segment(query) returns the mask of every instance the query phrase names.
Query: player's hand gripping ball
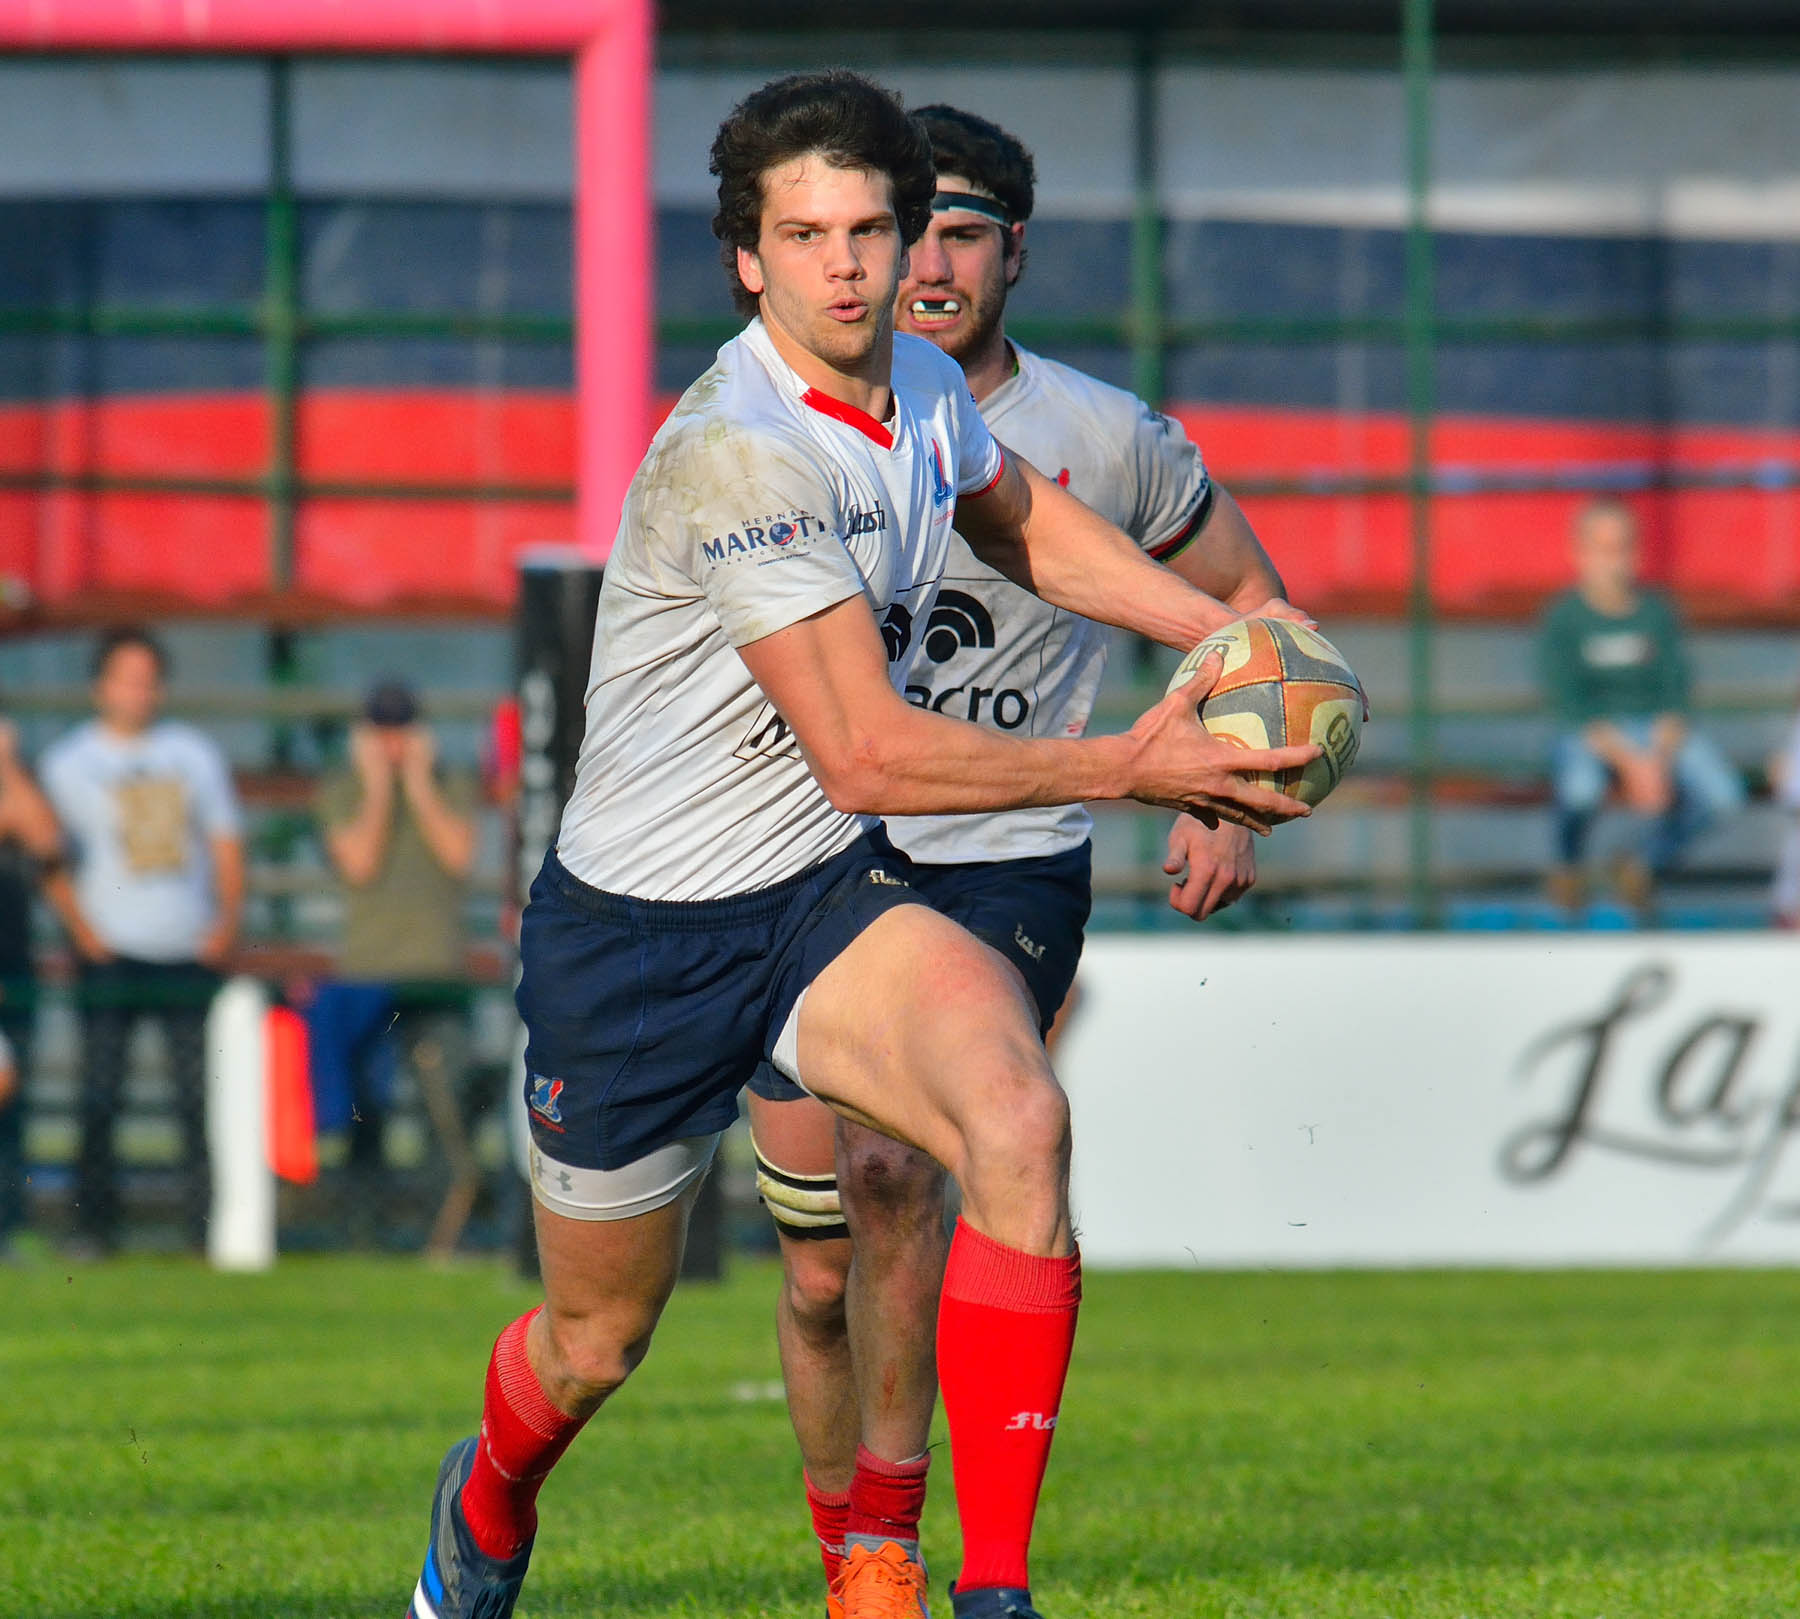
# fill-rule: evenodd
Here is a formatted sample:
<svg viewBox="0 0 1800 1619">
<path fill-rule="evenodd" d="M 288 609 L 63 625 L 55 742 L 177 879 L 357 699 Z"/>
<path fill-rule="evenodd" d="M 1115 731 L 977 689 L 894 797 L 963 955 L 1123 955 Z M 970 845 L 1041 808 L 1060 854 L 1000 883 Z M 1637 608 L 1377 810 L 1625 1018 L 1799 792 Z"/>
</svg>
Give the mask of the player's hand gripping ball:
<svg viewBox="0 0 1800 1619">
<path fill-rule="evenodd" d="M 1214 650 L 1223 655 L 1223 672 L 1198 709 L 1200 720 L 1215 737 L 1248 748 L 1274 748 L 1316 742 L 1324 752 L 1308 766 L 1260 775 L 1259 781 L 1315 807 L 1333 790 L 1356 758 L 1366 705 L 1363 690 L 1343 656 L 1325 637 L 1297 622 L 1271 618 L 1239 619 L 1210 634 L 1186 656 L 1167 685 L 1170 693 L 1192 680 L 1202 660 Z"/>
</svg>

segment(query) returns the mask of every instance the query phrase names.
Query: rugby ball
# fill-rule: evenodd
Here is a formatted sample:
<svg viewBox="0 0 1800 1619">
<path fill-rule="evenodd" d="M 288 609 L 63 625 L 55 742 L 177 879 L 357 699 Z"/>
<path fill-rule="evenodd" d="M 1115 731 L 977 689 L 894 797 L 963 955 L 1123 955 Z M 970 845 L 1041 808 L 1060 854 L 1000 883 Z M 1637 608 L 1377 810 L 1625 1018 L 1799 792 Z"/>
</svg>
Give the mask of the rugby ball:
<svg viewBox="0 0 1800 1619">
<path fill-rule="evenodd" d="M 1324 752 L 1305 768 L 1260 774 L 1259 781 L 1315 807 L 1328 796 L 1357 757 L 1365 706 L 1362 687 L 1342 655 L 1325 637 L 1297 622 L 1273 618 L 1239 619 L 1210 634 L 1185 657 L 1168 684 L 1170 694 L 1192 679 L 1204 657 L 1215 651 L 1223 656 L 1223 671 L 1199 707 L 1199 717 L 1212 735 L 1246 748 L 1273 748 L 1317 742 Z"/>
</svg>

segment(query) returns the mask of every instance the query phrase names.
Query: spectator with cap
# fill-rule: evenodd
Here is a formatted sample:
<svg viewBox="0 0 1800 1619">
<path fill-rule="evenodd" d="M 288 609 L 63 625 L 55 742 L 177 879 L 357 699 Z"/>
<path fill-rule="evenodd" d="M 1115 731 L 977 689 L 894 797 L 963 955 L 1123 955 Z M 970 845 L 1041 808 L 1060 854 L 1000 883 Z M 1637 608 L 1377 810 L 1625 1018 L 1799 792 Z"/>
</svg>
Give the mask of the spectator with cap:
<svg viewBox="0 0 1800 1619">
<path fill-rule="evenodd" d="M 109 1252 L 117 1243 L 120 1213 L 113 1134 L 124 1084 L 131 1031 L 145 1019 L 161 1026 L 182 1147 L 182 1219 L 189 1245 L 203 1250 L 210 1199 L 205 1117 L 205 1018 L 236 940 L 244 894 L 244 864 L 239 811 L 226 761 L 217 746 L 195 727 L 160 718 L 168 660 L 160 643 L 144 628 L 130 626 L 103 635 L 93 663 L 95 718 L 55 743 L 43 760 L 44 785 L 70 842 L 74 882 L 58 907 L 77 956 L 84 1042 L 77 1177 L 78 1248 L 86 1252 Z"/>
<path fill-rule="evenodd" d="M 316 806 L 326 851 L 343 888 L 343 932 L 335 979 L 318 986 L 307 1009 L 317 1121 L 321 1131 L 349 1130 L 350 1217 L 359 1238 L 372 1237 L 378 1219 L 384 1135 L 398 1056 L 407 1055 L 441 1137 L 451 1121 L 440 1116 L 455 1094 L 467 1038 L 461 985 L 465 977 L 464 901 L 476 847 L 477 784 L 472 775 L 438 768 L 435 737 L 421 718 L 414 693 L 403 681 L 389 678 L 369 691 L 362 720 L 350 729 L 350 766 L 322 783 Z"/>
</svg>

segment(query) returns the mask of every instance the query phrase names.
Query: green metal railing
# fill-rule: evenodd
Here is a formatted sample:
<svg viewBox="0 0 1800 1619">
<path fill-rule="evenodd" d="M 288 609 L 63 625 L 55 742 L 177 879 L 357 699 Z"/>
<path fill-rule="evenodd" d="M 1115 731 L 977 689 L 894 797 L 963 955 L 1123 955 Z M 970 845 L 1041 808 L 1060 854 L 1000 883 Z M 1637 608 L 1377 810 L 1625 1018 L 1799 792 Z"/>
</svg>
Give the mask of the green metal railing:
<svg viewBox="0 0 1800 1619">
<path fill-rule="evenodd" d="M 1445 315 L 1435 307 L 1430 219 L 1434 0 L 1400 0 L 1400 66 L 1405 86 L 1407 183 L 1403 308 L 1379 315 L 1178 317 L 1168 310 L 1156 106 L 1161 39 L 1142 32 L 1132 42 L 1134 173 L 1128 303 L 1121 310 L 1076 316 L 1012 318 L 1008 325 L 1026 344 L 1108 346 L 1129 352 L 1135 389 L 1149 400 L 1163 399 L 1169 354 L 1186 347 L 1367 344 L 1404 354 L 1409 447 L 1404 470 L 1231 478 L 1234 493 L 1247 497 L 1405 497 L 1411 535 L 1407 716 L 1412 915 L 1422 923 L 1434 919 L 1436 902 L 1429 862 L 1437 721 L 1450 712 L 1433 699 L 1433 614 L 1428 592 L 1432 498 L 1445 495 L 1591 489 L 1606 484 L 1606 473 L 1509 472 L 1433 467 L 1429 444 L 1436 366 L 1443 351 L 1469 345 L 1727 342 L 1800 342 L 1800 313 L 1767 317 L 1651 314 L 1599 317 L 1540 314 Z M 231 476 L 112 472 L 49 467 L 0 471 L 0 491 L 58 491 L 256 498 L 266 503 L 269 579 L 278 596 L 296 581 L 296 516 L 302 503 L 320 499 L 568 503 L 575 491 L 565 482 L 311 478 L 300 473 L 301 354 L 311 342 L 340 338 L 423 339 L 567 346 L 575 335 L 568 317 L 460 312 L 333 312 L 304 308 L 298 212 L 292 162 L 291 68 L 287 58 L 270 59 L 267 106 L 270 167 L 264 206 L 265 267 L 261 297 L 246 307 L 155 309 L 112 305 L 0 310 L 0 336 L 241 338 L 261 343 L 270 430 L 268 461 L 260 473 Z M 1767 489 L 1800 486 L 1800 466 L 1764 464 L 1726 469 L 1633 469 L 1620 480 L 1669 488 Z M 731 316 L 667 316 L 657 330 L 663 345 L 716 344 L 739 329 Z M 293 643 L 276 627 L 269 642 L 269 674 L 288 699 L 300 670 Z M 1151 862 L 1160 854 L 1160 833 L 1147 817 L 1139 854 Z M 1147 683 L 1154 663 L 1146 648 L 1133 673 Z"/>
<path fill-rule="evenodd" d="M 1431 180 L 1433 0 L 1403 0 L 1403 71 L 1406 93 L 1408 205 L 1405 249 L 1406 365 L 1410 457 L 1408 502 L 1411 539 L 1411 575 L 1409 592 L 1410 900 L 1415 924 L 1437 921 L 1437 893 L 1431 870 L 1431 789 L 1434 766 L 1434 728 L 1432 708 L 1432 616 L 1430 596 L 1431 524 L 1431 429 L 1435 376 L 1433 251 L 1428 210 Z"/>
<path fill-rule="evenodd" d="M 1444 477 L 1433 473 L 1422 451 L 1436 350 L 1487 343 L 1738 342 L 1800 341 L 1800 314 L 1764 317 L 1650 314 L 1603 317 L 1530 314 L 1444 315 L 1432 308 L 1430 235 L 1425 209 L 1429 178 L 1432 0 L 1403 0 L 1402 67 L 1406 87 L 1409 198 L 1404 309 L 1396 314 L 1175 318 L 1166 309 L 1155 96 L 1158 38 L 1144 33 L 1134 43 L 1133 147 L 1135 156 L 1128 305 L 1114 313 L 1012 318 L 1008 325 L 1028 344 L 1083 344 L 1127 349 L 1136 391 L 1153 400 L 1164 397 L 1166 360 L 1171 350 L 1212 345 L 1302 346 L 1350 343 L 1390 346 L 1406 354 L 1413 465 L 1405 475 L 1340 474 L 1233 480 L 1234 489 L 1248 495 L 1422 495 L 1569 487 L 1553 479 L 1503 474 Z M 293 186 L 290 63 L 270 59 L 264 288 L 254 306 L 183 309 L 120 307 L 0 308 L 0 336 L 240 337 L 262 342 L 271 428 L 269 464 L 260 475 L 127 474 L 45 468 L 0 470 L 0 490 L 144 493 L 261 498 L 269 503 L 270 582 L 278 592 L 293 584 L 295 508 L 311 498 L 569 503 L 574 489 L 564 482 L 307 479 L 299 473 L 297 431 L 301 351 L 308 342 L 342 338 L 435 339 L 567 346 L 574 338 L 569 317 L 463 312 L 313 311 L 302 305 L 297 200 Z M 739 328 L 733 316 L 664 316 L 657 331 L 664 345 L 722 343 Z M 1762 488 L 1800 482 L 1800 468 L 1762 467 L 1736 472 L 1662 475 L 1660 483 Z"/>
<path fill-rule="evenodd" d="M 298 217 L 292 181 L 291 72 L 288 60 L 280 57 L 271 63 L 269 102 L 270 176 L 265 218 L 266 272 L 263 327 L 271 424 L 271 450 L 268 497 L 270 520 L 270 580 L 276 591 L 288 590 L 294 581 L 297 465 L 296 454 L 299 383 L 299 334 L 300 275 Z"/>
</svg>

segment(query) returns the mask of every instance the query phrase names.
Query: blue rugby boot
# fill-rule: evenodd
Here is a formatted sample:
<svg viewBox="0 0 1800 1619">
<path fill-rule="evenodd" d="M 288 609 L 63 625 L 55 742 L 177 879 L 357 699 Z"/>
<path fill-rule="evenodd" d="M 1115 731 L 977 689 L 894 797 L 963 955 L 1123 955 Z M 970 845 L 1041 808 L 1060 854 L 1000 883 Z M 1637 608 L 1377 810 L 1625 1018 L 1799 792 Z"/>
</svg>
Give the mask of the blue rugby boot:
<svg viewBox="0 0 1800 1619">
<path fill-rule="evenodd" d="M 1043 1619 L 1032 1604 L 1029 1591 L 1021 1588 L 987 1587 L 960 1593 L 953 1584 L 951 1591 L 954 1619 Z"/>
<path fill-rule="evenodd" d="M 476 1544 L 465 1521 L 459 1497 L 473 1465 L 478 1441 L 472 1436 L 451 1447 L 440 1467 L 434 1496 L 431 1535 L 421 1576 L 407 1612 L 407 1619 L 510 1619 L 528 1566 L 531 1542 L 507 1560 L 489 1557 Z"/>
</svg>

